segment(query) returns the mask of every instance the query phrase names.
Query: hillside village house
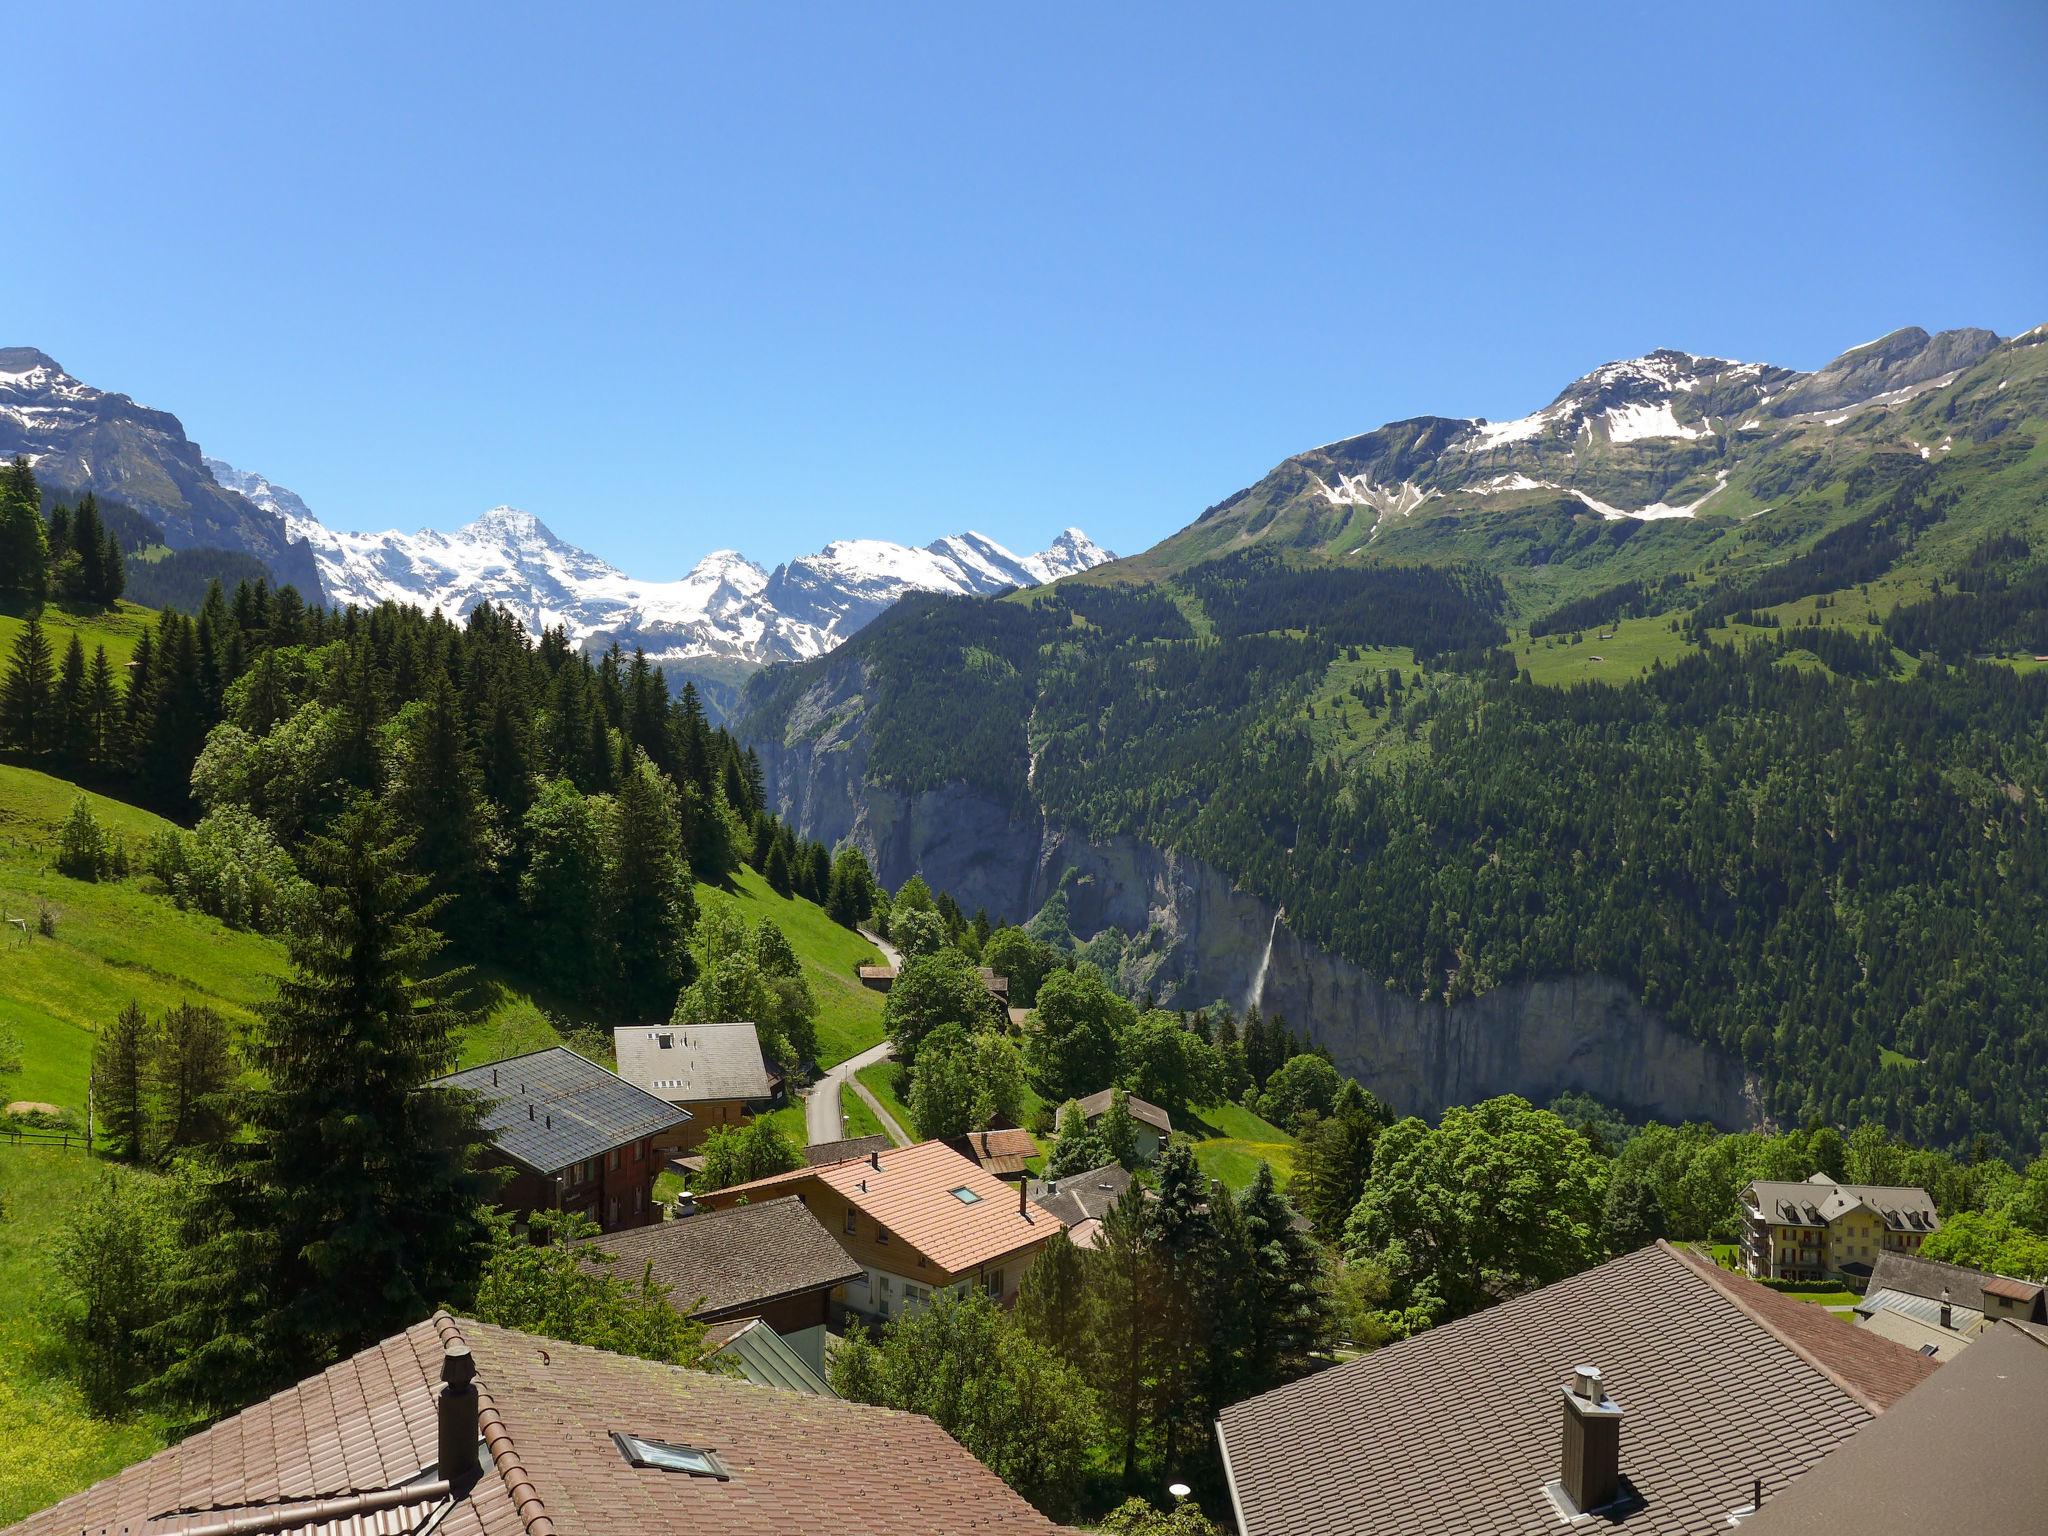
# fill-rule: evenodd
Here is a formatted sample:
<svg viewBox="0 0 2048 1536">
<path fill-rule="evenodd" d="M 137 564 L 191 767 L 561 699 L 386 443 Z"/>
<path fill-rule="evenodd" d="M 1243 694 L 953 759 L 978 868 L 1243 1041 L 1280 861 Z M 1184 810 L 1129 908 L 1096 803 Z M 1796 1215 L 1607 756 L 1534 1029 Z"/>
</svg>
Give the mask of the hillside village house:
<svg viewBox="0 0 2048 1536">
<path fill-rule="evenodd" d="M 864 1536 L 1058 1536 L 1058 1530 L 930 1419 L 542 1338 L 439 1313 L 22 1521 L 9 1536 L 199 1536 L 405 1536 L 781 1536 L 859 1531 Z"/>
<path fill-rule="evenodd" d="M 773 1099 L 777 1081 L 765 1062 L 754 1023 L 732 1022 L 683 1025 L 666 1024 L 619 1027 L 613 1031 L 618 1075 L 649 1094 L 688 1111 L 689 1119 L 656 1145 L 665 1153 L 694 1150 L 713 1129 L 742 1124 Z"/>
<path fill-rule="evenodd" d="M 939 1140 L 900 1148 L 874 1151 L 864 1158 L 801 1169 L 698 1195 L 698 1202 L 712 1211 L 789 1194 L 797 1197 L 862 1270 L 862 1278 L 840 1288 L 835 1299 L 841 1311 L 875 1323 L 926 1305 L 936 1293 L 977 1286 L 1005 1305 L 1013 1301 L 1025 1270 L 1060 1222 L 1028 1199 L 1022 1184 L 1006 1184 Z"/>
<path fill-rule="evenodd" d="M 564 1047 L 555 1047 L 442 1077 L 434 1086 L 471 1092 L 481 1103 L 493 1163 L 511 1174 L 497 1198 L 501 1207 L 522 1215 L 540 1210 L 576 1211 L 587 1215 L 606 1231 L 643 1225 L 659 1216 L 652 1188 L 662 1164 L 655 1147 L 689 1120 L 688 1112 L 654 1097 Z"/>
<path fill-rule="evenodd" d="M 1115 1163 L 1058 1178 L 1030 1181 L 1029 1196 L 1063 1223 L 1069 1238 L 1077 1247 L 1094 1248 L 1100 1240 L 1102 1220 L 1131 1186 L 1132 1174 Z"/>
<path fill-rule="evenodd" d="M 2002 1319 L 2048 1325 L 2048 1289 L 2039 1283 L 1896 1252 L 1886 1252 L 1877 1261 L 1864 1296 L 1854 1310 L 1859 1325 L 1945 1361 L 1950 1359 Z"/>
<path fill-rule="evenodd" d="M 1819 1280 L 1835 1274 L 1865 1279 L 1884 1252 L 1916 1253 L 1924 1239 L 1941 1227 L 1932 1199 L 1920 1188 L 1842 1184 L 1821 1173 L 1803 1182 L 1754 1180 L 1742 1193 L 1744 1224 L 1742 1251 L 1745 1270 L 1755 1279 Z"/>
<path fill-rule="evenodd" d="M 1133 1095 L 1125 1094 L 1126 1105 L 1137 1124 L 1137 1154 L 1141 1160 L 1148 1162 L 1155 1160 L 1161 1148 L 1172 1134 L 1171 1118 L 1167 1111 Z M 1114 1089 L 1105 1089 L 1078 1100 L 1078 1106 L 1086 1122 L 1097 1127 L 1110 1108 Z"/>
<path fill-rule="evenodd" d="M 1759 1491 L 1766 1512 L 1778 1496 L 1917 1389 L 1939 1393 L 1942 1365 L 1803 1302 L 1724 1271 L 1691 1249 L 1660 1243 L 1226 1408 L 1215 1427 L 1241 1536 L 1533 1536 L 1580 1529 L 1640 1536 L 1703 1536 L 1747 1526 Z M 1856 1504 L 1860 1530 L 1889 1525 L 1883 1505 Z"/>
<path fill-rule="evenodd" d="M 824 1372 L 825 1336 L 833 1294 L 841 1287 L 865 1281 L 864 1272 L 794 1195 L 768 1199 L 591 1238 L 588 1247 L 611 1256 L 611 1272 L 630 1283 L 649 1271 L 678 1311 L 706 1323 L 765 1321 L 816 1374 Z"/>
</svg>

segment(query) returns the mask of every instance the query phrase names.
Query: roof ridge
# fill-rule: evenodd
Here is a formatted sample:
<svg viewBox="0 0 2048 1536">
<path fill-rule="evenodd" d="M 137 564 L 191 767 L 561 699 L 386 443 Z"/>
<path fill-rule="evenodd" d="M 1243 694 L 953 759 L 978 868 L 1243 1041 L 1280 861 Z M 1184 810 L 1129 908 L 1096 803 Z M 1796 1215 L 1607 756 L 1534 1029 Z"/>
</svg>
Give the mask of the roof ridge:
<svg viewBox="0 0 2048 1536">
<path fill-rule="evenodd" d="M 1876 1399 L 1849 1380 L 1812 1350 L 1794 1338 L 1757 1308 L 1732 1285 L 1724 1283 L 1719 1268 L 1689 1248 L 1682 1248 L 1660 1237 L 1656 1242 L 1742 1313 L 1874 1416 L 1880 1415 L 1886 1410 Z"/>
<path fill-rule="evenodd" d="M 494 1467 L 502 1481 L 528 1536 L 558 1536 L 530 1473 L 525 1469 L 510 1431 L 487 1388 L 481 1380 L 476 1384 L 479 1432 Z M 443 1309 L 433 1314 L 433 1321 L 444 1348 L 452 1342 L 469 1346 L 455 1318 Z"/>
</svg>

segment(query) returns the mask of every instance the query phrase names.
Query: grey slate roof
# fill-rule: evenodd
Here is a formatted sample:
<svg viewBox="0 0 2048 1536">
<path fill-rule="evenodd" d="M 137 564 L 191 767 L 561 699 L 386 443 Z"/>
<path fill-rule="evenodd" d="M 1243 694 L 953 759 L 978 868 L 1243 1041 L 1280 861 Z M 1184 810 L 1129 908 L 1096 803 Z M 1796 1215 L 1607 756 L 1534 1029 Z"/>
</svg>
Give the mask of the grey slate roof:
<svg viewBox="0 0 2048 1536">
<path fill-rule="evenodd" d="M 2000 1277 L 1966 1267 L 1912 1255 L 1889 1252 L 1883 1253 L 1874 1265 L 1865 1302 L 1869 1302 L 1881 1290 L 1934 1303 L 1927 1315 L 1931 1321 L 1938 1313 L 1940 1300 L 1946 1288 L 1953 1306 L 1980 1315 L 1983 1311 L 1983 1281 Z"/>
<path fill-rule="evenodd" d="M 1172 1130 L 1170 1115 L 1162 1108 L 1131 1094 L 1126 1094 L 1126 1102 L 1132 1116 L 1139 1122 L 1153 1127 L 1163 1135 L 1170 1135 Z M 1078 1100 L 1078 1104 L 1085 1120 L 1092 1122 L 1108 1112 L 1114 1089 L 1105 1089 Z"/>
<path fill-rule="evenodd" d="M 1100 1220 L 1117 1202 L 1132 1183 L 1131 1174 L 1116 1162 L 1103 1167 L 1055 1179 L 1034 1180 L 1029 1187 L 1029 1197 L 1056 1217 L 1070 1231 L 1083 1221 Z"/>
<path fill-rule="evenodd" d="M 1863 1536 L 1873 1529 L 1994 1536 L 2037 1536 L 2048 1527 L 2048 1456 L 2041 1453 L 2040 1426 L 2048 1422 L 2048 1328 L 2006 1321 L 1997 1323 L 1974 1344 L 1777 1498 L 1767 1497 L 1763 1509 L 1742 1527 L 1744 1536 Z"/>
<path fill-rule="evenodd" d="M 652 1096 L 564 1047 L 551 1048 L 438 1078 L 435 1086 L 469 1090 L 484 1104 L 483 1122 L 496 1148 L 537 1173 L 551 1173 L 688 1121 L 688 1112 Z"/>
<path fill-rule="evenodd" d="M 668 1289 L 671 1303 L 703 1319 L 733 1316 L 785 1296 L 828 1288 L 861 1278 L 864 1273 L 798 1198 L 793 1195 L 595 1236 L 587 1244 L 612 1254 L 614 1274 L 635 1281 L 650 1263 L 656 1283 Z"/>
<path fill-rule="evenodd" d="M 1231 1407 L 1217 1425 L 1243 1536 L 1301 1536 L 1393 1532 L 1408 1536 L 1554 1536 L 1562 1527 L 1543 1485 L 1559 1476 L 1563 1385 L 1579 1363 L 1600 1367 L 1622 1409 L 1619 1469 L 1640 1500 L 1617 1520 L 1598 1516 L 1589 1528 L 1642 1536 L 1725 1530 L 1728 1513 L 1749 1501 L 1752 1478 L 1762 1477 L 1767 1501 L 1937 1368 L 1911 1351 L 1661 1243 Z"/>
<path fill-rule="evenodd" d="M 620 1077 L 671 1103 L 767 1099 L 774 1090 L 760 1047 L 756 1026 L 751 1023 L 625 1026 L 614 1029 L 614 1044 Z"/>
<path fill-rule="evenodd" d="M 1932 1199 L 1923 1188 L 1843 1184 L 1820 1174 L 1802 1182 L 1755 1180 L 1745 1189 L 1745 1195 L 1764 1219 L 1775 1223 L 1818 1227 L 1828 1224 L 1860 1204 L 1878 1214 L 1892 1231 L 1930 1233 L 1939 1230 L 1941 1224 Z"/>
</svg>

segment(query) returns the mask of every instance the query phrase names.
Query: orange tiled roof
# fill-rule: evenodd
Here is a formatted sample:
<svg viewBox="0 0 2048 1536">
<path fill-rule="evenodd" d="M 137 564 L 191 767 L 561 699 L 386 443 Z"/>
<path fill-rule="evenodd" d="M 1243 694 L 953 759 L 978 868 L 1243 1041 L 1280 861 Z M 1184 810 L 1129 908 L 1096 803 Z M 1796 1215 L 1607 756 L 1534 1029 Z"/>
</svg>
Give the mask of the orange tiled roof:
<svg viewBox="0 0 2048 1536">
<path fill-rule="evenodd" d="M 824 1184 L 949 1273 L 959 1274 L 1043 1240 L 1062 1225 L 1053 1215 L 1028 1200 L 1020 1215 L 1017 1187 L 1000 1180 L 941 1141 L 930 1141 L 860 1159 L 796 1170 L 701 1195 L 704 1202 L 721 1206 L 740 1193 L 753 1200 L 768 1190 L 787 1192 L 811 1183 Z M 963 1188 L 975 1198 L 963 1201 L 952 1192 Z"/>
</svg>

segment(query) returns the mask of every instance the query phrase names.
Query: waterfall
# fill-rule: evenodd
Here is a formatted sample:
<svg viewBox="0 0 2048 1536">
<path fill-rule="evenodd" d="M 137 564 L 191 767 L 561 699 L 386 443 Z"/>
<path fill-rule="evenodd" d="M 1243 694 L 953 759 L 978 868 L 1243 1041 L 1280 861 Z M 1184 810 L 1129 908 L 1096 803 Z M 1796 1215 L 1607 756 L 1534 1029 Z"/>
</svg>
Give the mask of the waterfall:
<svg viewBox="0 0 2048 1536">
<path fill-rule="evenodd" d="M 1285 914 L 1283 907 L 1276 911 L 1266 944 L 1250 987 L 1246 995 L 1245 1007 L 1247 1011 L 1261 1005 L 1266 981 L 1278 928 Z"/>
</svg>

